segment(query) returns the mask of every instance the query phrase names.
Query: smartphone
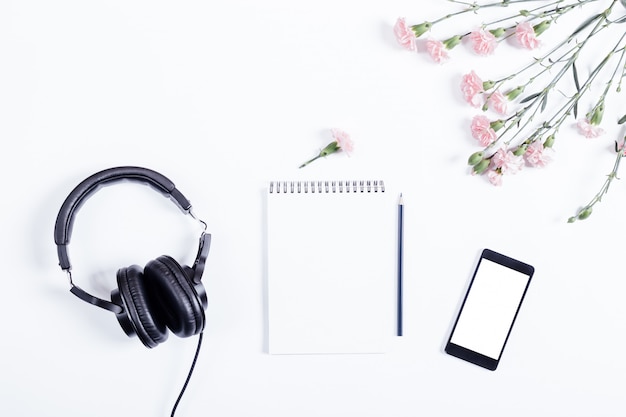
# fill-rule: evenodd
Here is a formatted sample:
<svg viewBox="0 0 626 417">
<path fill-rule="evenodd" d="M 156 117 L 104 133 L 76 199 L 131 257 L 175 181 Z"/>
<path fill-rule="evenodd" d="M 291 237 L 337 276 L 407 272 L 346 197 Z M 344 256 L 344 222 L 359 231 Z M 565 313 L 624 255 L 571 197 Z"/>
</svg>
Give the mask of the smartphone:
<svg viewBox="0 0 626 417">
<path fill-rule="evenodd" d="M 497 368 L 509 336 L 534 273 L 534 268 L 527 264 L 488 249 L 484 249 L 476 267 L 469 287 L 445 348 L 446 353 L 493 371 Z"/>
</svg>

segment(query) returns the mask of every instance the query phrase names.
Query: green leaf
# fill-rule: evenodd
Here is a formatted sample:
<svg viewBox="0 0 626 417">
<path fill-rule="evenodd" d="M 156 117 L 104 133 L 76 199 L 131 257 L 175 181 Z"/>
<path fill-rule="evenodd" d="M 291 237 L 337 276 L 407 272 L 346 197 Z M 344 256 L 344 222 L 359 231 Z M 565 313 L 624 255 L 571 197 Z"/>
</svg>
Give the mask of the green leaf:
<svg viewBox="0 0 626 417">
<path fill-rule="evenodd" d="M 572 67 L 574 79 L 575 84 L 578 92 L 580 92 L 580 86 L 577 71 L 575 62 L 573 62 L 572 65 Z"/>
<path fill-rule="evenodd" d="M 548 96 L 547 93 L 546 93 L 543 98 L 541 104 L 541 111 L 542 113 L 545 109 L 547 104 L 547 100 Z"/>
<path fill-rule="evenodd" d="M 542 93 L 540 92 L 538 92 L 530 95 L 521 100 L 520 103 L 525 103 L 532 100 L 533 99 L 537 97 Z"/>
<path fill-rule="evenodd" d="M 626 22 L 626 16 L 625 16 L 621 18 L 613 22 L 613 23 L 617 23 L 618 24 Z"/>
<path fill-rule="evenodd" d="M 626 114 L 620 118 L 618 122 L 619 125 L 620 123 L 620 125 L 625 123 L 626 121 Z"/>
<path fill-rule="evenodd" d="M 593 22 L 604 15 L 603 13 L 599 13 L 599 14 L 594 15 L 589 18 L 580 25 L 570 36 L 571 37 L 575 36 L 577 34 L 583 30 Z"/>
<path fill-rule="evenodd" d="M 572 68 L 575 85 L 578 92 L 580 93 L 580 87 L 575 61 L 572 64 Z M 578 99 L 574 104 L 573 110 L 575 119 L 577 118 L 578 106 Z"/>
</svg>

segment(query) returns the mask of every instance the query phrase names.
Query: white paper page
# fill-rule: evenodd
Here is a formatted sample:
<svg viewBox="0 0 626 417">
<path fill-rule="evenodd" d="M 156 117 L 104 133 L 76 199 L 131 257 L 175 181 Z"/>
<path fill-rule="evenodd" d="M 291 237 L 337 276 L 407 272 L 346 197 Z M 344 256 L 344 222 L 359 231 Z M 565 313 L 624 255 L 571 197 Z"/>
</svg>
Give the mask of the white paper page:
<svg viewBox="0 0 626 417">
<path fill-rule="evenodd" d="M 268 252 L 269 352 L 275 354 L 304 353 L 379 353 L 384 351 L 386 342 L 393 333 L 395 306 L 397 235 L 397 206 L 390 192 L 310 193 L 268 193 Z"/>
</svg>

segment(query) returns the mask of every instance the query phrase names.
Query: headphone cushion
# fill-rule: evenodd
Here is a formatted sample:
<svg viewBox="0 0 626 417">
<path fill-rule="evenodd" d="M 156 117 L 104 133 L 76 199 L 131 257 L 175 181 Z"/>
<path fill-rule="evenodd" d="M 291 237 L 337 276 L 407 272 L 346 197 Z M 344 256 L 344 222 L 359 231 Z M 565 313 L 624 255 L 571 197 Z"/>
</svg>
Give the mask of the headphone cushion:
<svg viewBox="0 0 626 417">
<path fill-rule="evenodd" d="M 164 255 L 148 262 L 144 270 L 144 277 L 158 303 L 159 315 L 171 331 L 179 337 L 188 337 L 199 333 L 203 330 L 205 317 L 203 308 L 197 293 L 190 281 L 182 266 L 171 257 Z"/>
<path fill-rule="evenodd" d="M 117 280 L 120 295 L 126 307 L 127 313 L 140 340 L 148 347 L 153 347 L 167 340 L 168 336 L 166 325 L 162 320 L 154 314 L 154 304 L 146 286 L 144 277 L 141 268 L 135 264 L 129 267 L 120 269 L 117 274 Z"/>
</svg>

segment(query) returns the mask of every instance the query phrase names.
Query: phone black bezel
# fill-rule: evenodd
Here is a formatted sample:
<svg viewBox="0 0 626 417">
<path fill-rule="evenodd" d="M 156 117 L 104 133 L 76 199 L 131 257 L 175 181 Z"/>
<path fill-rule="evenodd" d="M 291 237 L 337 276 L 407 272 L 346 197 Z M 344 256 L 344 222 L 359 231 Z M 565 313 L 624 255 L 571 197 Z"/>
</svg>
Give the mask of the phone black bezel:
<svg viewBox="0 0 626 417">
<path fill-rule="evenodd" d="M 489 249 L 484 249 L 481 254 L 462 304 L 458 313 L 453 327 L 445 347 L 445 352 L 451 355 L 492 371 L 495 371 L 498 365 L 524 299 L 534 273 L 534 268 L 530 265 L 499 253 Z M 529 277 L 506 336 L 497 359 L 492 358 L 459 345 L 450 342 L 451 340 L 471 289 L 480 266 L 483 259 L 489 260 L 524 274 Z"/>
</svg>

